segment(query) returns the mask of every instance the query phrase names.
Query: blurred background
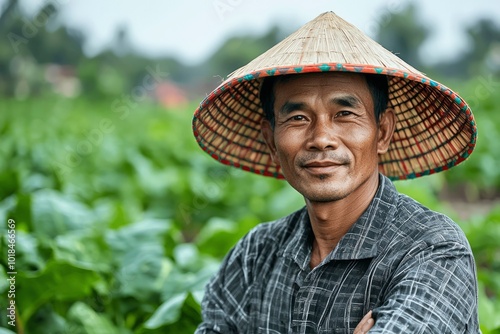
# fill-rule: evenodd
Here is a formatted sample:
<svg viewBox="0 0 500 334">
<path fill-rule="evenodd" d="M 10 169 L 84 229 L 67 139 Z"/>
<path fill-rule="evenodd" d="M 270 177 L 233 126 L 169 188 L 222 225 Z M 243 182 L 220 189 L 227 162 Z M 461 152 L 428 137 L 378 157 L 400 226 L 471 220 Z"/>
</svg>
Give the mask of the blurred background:
<svg viewBox="0 0 500 334">
<path fill-rule="evenodd" d="M 174 2 L 157 1 L 0 0 L 0 232 L 0 315 L 0 333 L 192 333 L 200 320 L 200 304 L 204 286 L 226 253 L 248 230 L 260 222 L 274 220 L 303 206 L 303 200 L 283 182 L 247 173 L 218 164 L 199 149 L 191 133 L 191 117 L 199 102 L 229 74 L 323 12 L 332 10 L 424 73 L 458 92 L 472 107 L 480 131 L 475 152 L 469 160 L 451 170 L 414 181 L 397 181 L 397 188 L 426 205 L 450 215 L 466 233 L 475 255 L 478 269 L 480 322 L 483 333 L 500 333 L 500 83 L 500 7 L 491 1 L 321 1 L 262 1 L 222 0 Z M 10 326 L 4 313 L 7 305 L 7 219 L 16 221 L 16 327 Z"/>
</svg>

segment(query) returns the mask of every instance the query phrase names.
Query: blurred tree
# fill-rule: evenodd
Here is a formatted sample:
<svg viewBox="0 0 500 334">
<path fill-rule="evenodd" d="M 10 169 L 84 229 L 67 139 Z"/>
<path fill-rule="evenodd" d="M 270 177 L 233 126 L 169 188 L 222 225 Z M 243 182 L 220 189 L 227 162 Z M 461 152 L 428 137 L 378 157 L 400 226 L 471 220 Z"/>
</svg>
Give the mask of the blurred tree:
<svg viewBox="0 0 500 334">
<path fill-rule="evenodd" d="M 74 64 L 80 60 L 84 56 L 82 48 L 84 41 L 84 37 L 81 32 L 63 27 L 51 30 L 47 27 L 54 27 L 55 23 L 55 19 L 58 14 L 58 7 L 50 3 L 46 3 L 32 19 L 24 17 L 17 12 L 10 24 L 1 30 L 6 31 L 7 39 L 12 55 L 20 54 L 33 56 L 38 63 Z"/>
<path fill-rule="evenodd" d="M 17 1 L 10 1 L 0 17 L 3 23 L 0 27 L 0 34 L 8 38 L 0 39 L 0 92 L 7 95 L 15 95 L 21 87 L 28 87 L 27 92 L 31 93 L 42 90 L 43 72 L 39 65 L 44 64 L 70 65 L 80 62 L 84 57 L 83 48 L 84 38 L 81 32 L 62 27 L 57 27 L 56 18 L 58 14 L 58 7 L 50 2 L 44 4 L 34 16 L 29 18 L 20 12 Z M 25 75 L 28 71 L 28 67 L 33 65 L 36 69 L 37 75 Z"/>
<path fill-rule="evenodd" d="M 230 38 L 214 53 L 202 63 L 192 68 L 189 72 L 189 77 L 187 81 L 193 84 L 192 89 L 196 95 L 203 96 L 214 88 L 224 80 L 231 72 L 244 65 L 282 40 L 288 33 L 278 26 L 274 26 L 266 33 L 260 36 L 246 35 L 235 36 Z"/>
<path fill-rule="evenodd" d="M 58 68 L 51 65 L 59 65 L 68 75 L 76 75 L 83 94 L 89 94 L 94 97 L 127 94 L 143 81 L 149 67 L 158 67 L 162 73 L 168 73 L 167 79 L 187 88 L 190 97 L 197 99 L 210 91 L 224 79 L 231 72 L 247 63 L 283 39 L 288 33 L 276 25 L 261 36 L 241 35 L 230 38 L 215 52 L 203 62 L 197 65 L 185 64 L 181 60 L 168 56 L 152 58 L 142 54 L 131 46 L 126 26 L 118 26 L 114 39 L 105 50 L 90 59 L 84 52 L 85 36 L 79 31 L 72 30 L 60 24 L 58 17 L 60 4 L 55 0 L 46 2 L 33 17 L 29 17 L 19 9 L 18 0 L 9 0 L 0 11 L 0 35 L 8 37 L 0 40 L 0 95 L 28 97 L 30 94 L 43 93 L 51 89 L 46 80 L 47 68 Z M 440 64 L 429 70 L 419 55 L 420 47 L 432 32 L 420 22 L 416 4 L 410 3 L 401 10 L 386 13 L 378 23 L 378 31 L 375 38 L 383 45 L 417 68 L 441 76 L 464 76 L 481 71 L 497 71 L 500 67 L 500 29 L 490 20 L 481 20 L 470 26 L 467 32 L 470 39 L 471 49 L 453 61 Z"/>
<path fill-rule="evenodd" d="M 128 32 L 127 27 L 126 25 L 120 25 L 118 28 L 115 39 L 114 46 L 114 50 L 118 56 L 123 56 L 131 52 L 132 50 L 128 36 Z"/>
<path fill-rule="evenodd" d="M 212 76 L 216 75 L 225 76 L 240 67 L 244 65 L 279 42 L 282 38 L 283 34 L 282 30 L 278 26 L 274 26 L 265 34 L 261 36 L 253 36 L 249 35 L 243 36 L 237 36 L 230 38 L 211 56 L 206 60 L 202 66 L 205 69 L 209 69 L 210 73 Z"/>
<path fill-rule="evenodd" d="M 0 11 L 0 27 L 2 27 L 3 26 L 5 21 L 7 20 L 9 15 L 17 6 L 17 4 L 18 0 L 9 0 L 5 5 Z"/>
<path fill-rule="evenodd" d="M 434 67 L 440 70 L 441 74 L 448 77 L 454 77 L 462 79 L 481 74 L 494 74 L 498 75 L 500 71 L 500 27 L 489 19 L 481 19 L 471 25 L 466 31 L 469 45 L 468 49 L 454 60 L 438 64 Z"/>
<path fill-rule="evenodd" d="M 424 41 L 429 37 L 430 31 L 421 22 L 418 17 L 418 11 L 415 4 L 410 3 L 400 12 L 392 12 L 383 20 L 379 24 L 379 28 L 375 39 L 386 48 L 396 54 L 411 65 L 417 68 L 421 68 L 424 66 L 419 55 L 419 50 Z"/>
<path fill-rule="evenodd" d="M 28 17 L 20 11 L 18 1 L 11 0 L 4 8 L 0 15 L 0 35 L 8 37 L 0 40 L 0 95 L 23 97 L 39 93 L 45 93 L 51 89 L 47 82 L 47 68 L 57 69 L 54 65 L 59 65 L 61 71 L 70 76 L 76 75 L 83 92 L 93 97 L 116 96 L 129 93 L 136 86 L 140 86 L 147 72 L 148 66 L 158 68 L 163 73 L 167 72 L 169 80 L 185 83 L 196 82 L 197 73 L 190 71 L 188 67 L 172 57 L 165 57 L 154 59 L 141 55 L 131 47 L 125 26 L 120 26 L 117 30 L 114 40 L 107 49 L 95 56 L 90 58 L 83 52 L 85 40 L 84 35 L 79 31 L 62 26 L 57 22 L 59 3 L 46 2 L 33 17 Z"/>
<path fill-rule="evenodd" d="M 494 42 L 500 42 L 500 29 L 492 20 L 488 19 L 482 19 L 478 21 L 467 30 L 467 32 L 469 39 L 472 43 L 472 46 L 469 50 L 468 55 L 464 54 L 464 58 L 467 58 L 471 60 L 471 62 L 482 62 L 490 50 L 490 48 Z"/>
<path fill-rule="evenodd" d="M 490 73 L 492 69 L 498 73 L 500 69 L 500 63 L 492 64 L 488 69 L 487 64 L 487 58 L 493 55 L 491 53 L 498 53 L 498 48 L 500 44 L 500 27 L 491 20 L 489 19 L 482 19 L 478 21 L 467 30 L 467 34 L 470 42 L 472 44 L 468 51 L 462 55 L 460 61 L 468 70 L 469 74 L 482 73 Z M 498 58 L 498 54 L 494 57 Z"/>
</svg>

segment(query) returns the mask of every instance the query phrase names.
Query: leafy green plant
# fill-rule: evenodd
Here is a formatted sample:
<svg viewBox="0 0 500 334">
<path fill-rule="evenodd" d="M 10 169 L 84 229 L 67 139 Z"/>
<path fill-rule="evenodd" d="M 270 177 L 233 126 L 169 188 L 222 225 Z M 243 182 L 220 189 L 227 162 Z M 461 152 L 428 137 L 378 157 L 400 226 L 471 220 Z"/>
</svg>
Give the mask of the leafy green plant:
<svg viewBox="0 0 500 334">
<path fill-rule="evenodd" d="M 261 222 L 276 219 L 303 206 L 303 199 L 284 182 L 231 169 L 215 162 L 198 148 L 189 129 L 194 105 L 170 111 L 147 103 L 125 111 L 113 108 L 115 101 L 95 101 L 47 98 L 22 102 L 11 100 L 0 101 L 0 232 L 0 299 L 3 309 L 6 298 L 6 220 L 16 220 L 16 302 L 18 322 L 15 328 L 8 325 L 5 317 L 0 318 L 1 333 L 192 333 L 201 320 L 200 305 L 204 287 L 226 253 L 249 229 Z M 483 333 L 495 333 L 500 327 L 494 315 L 500 314 L 498 272 L 500 211 L 496 210 L 465 222 L 458 220 L 468 237 L 476 256 L 480 286 L 480 308 Z M 453 209 L 437 198 L 444 184 L 461 179 L 439 174 L 421 180 L 398 182 L 398 188 L 431 208 L 454 215 Z M 473 159 L 484 154 L 480 151 Z"/>
<path fill-rule="evenodd" d="M 478 136 L 476 146 L 472 158 L 446 173 L 445 173 L 447 181 L 452 185 L 461 185 L 466 187 L 466 195 L 471 200 L 477 200 L 482 197 L 492 197 L 499 196 L 498 191 L 500 188 L 500 170 L 497 166 L 497 162 L 500 161 L 500 150 L 497 146 L 500 138 L 500 114 L 497 109 L 500 104 L 500 97 L 497 93 L 500 82 L 500 75 L 491 73 L 486 75 L 479 75 L 469 81 L 457 83 L 456 85 L 460 94 L 469 104 L 475 116 L 478 130 Z"/>
<path fill-rule="evenodd" d="M 283 182 L 266 180 L 219 165 L 200 152 L 189 130 L 193 105 L 183 110 L 168 111 L 153 105 L 143 105 L 122 118 L 113 112 L 113 101 L 94 102 L 79 100 L 42 100 L 24 102 L 4 101 L 1 109 L 8 111 L 0 116 L 0 132 L 3 139 L 0 143 L 0 179 L 3 183 L 0 192 L 0 220 L 16 220 L 16 268 L 16 304 L 19 316 L 17 330 L 23 327 L 26 333 L 137 333 L 192 332 L 200 320 L 200 304 L 205 284 L 217 268 L 221 258 L 240 237 L 259 222 L 272 219 L 302 205 L 302 200 L 287 188 Z M 6 248 L 6 225 L 1 223 L 1 248 L 4 255 Z M 1 285 L 2 301 L 6 294 L 6 286 Z M 4 283 L 6 270 L 1 269 L 0 274 Z M 2 319 L 0 325 L 7 327 L 6 319 Z M 259 195 L 248 196 L 248 191 Z M 5 255 L 0 261 L 5 265 Z"/>
</svg>

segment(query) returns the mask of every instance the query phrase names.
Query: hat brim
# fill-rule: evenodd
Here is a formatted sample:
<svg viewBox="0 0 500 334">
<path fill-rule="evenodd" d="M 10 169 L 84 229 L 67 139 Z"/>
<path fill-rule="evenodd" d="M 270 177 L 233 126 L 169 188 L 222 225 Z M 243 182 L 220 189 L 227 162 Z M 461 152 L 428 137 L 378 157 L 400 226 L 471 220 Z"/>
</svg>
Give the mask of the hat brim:
<svg viewBox="0 0 500 334">
<path fill-rule="evenodd" d="M 409 179 L 431 174 L 448 169 L 463 162 L 472 152 L 476 144 L 477 130 L 473 115 L 467 104 L 457 94 L 447 87 L 420 74 L 392 68 L 360 64 L 330 63 L 272 67 L 253 71 L 227 80 L 206 97 L 195 112 L 192 125 L 195 137 L 201 148 L 221 163 L 262 175 L 283 179 L 279 166 L 274 164 L 266 144 L 261 134 L 261 122 L 264 116 L 259 97 L 260 82 L 264 77 L 283 75 L 299 75 L 305 73 L 336 72 L 367 73 L 387 76 L 389 84 L 389 99 L 388 106 L 393 108 L 397 117 L 396 127 L 388 151 L 379 158 L 379 171 L 393 180 Z"/>
</svg>

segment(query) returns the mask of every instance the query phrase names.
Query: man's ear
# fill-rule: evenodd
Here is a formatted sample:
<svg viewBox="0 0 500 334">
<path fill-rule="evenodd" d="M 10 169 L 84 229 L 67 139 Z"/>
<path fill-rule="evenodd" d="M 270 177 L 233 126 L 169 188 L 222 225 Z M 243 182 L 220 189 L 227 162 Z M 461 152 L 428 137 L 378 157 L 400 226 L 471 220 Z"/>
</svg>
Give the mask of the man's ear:
<svg viewBox="0 0 500 334">
<path fill-rule="evenodd" d="M 274 138 L 274 130 L 269 120 L 265 119 L 264 118 L 261 122 L 261 131 L 262 135 L 271 154 L 272 161 L 277 165 L 279 165 L 279 161 L 278 161 L 276 152 L 277 152 L 275 143 Z"/>
<path fill-rule="evenodd" d="M 395 129 L 396 121 L 395 111 L 391 108 L 387 108 L 380 118 L 379 123 L 379 131 L 377 147 L 377 154 L 383 154 L 387 152 L 390 143 Z"/>
</svg>

